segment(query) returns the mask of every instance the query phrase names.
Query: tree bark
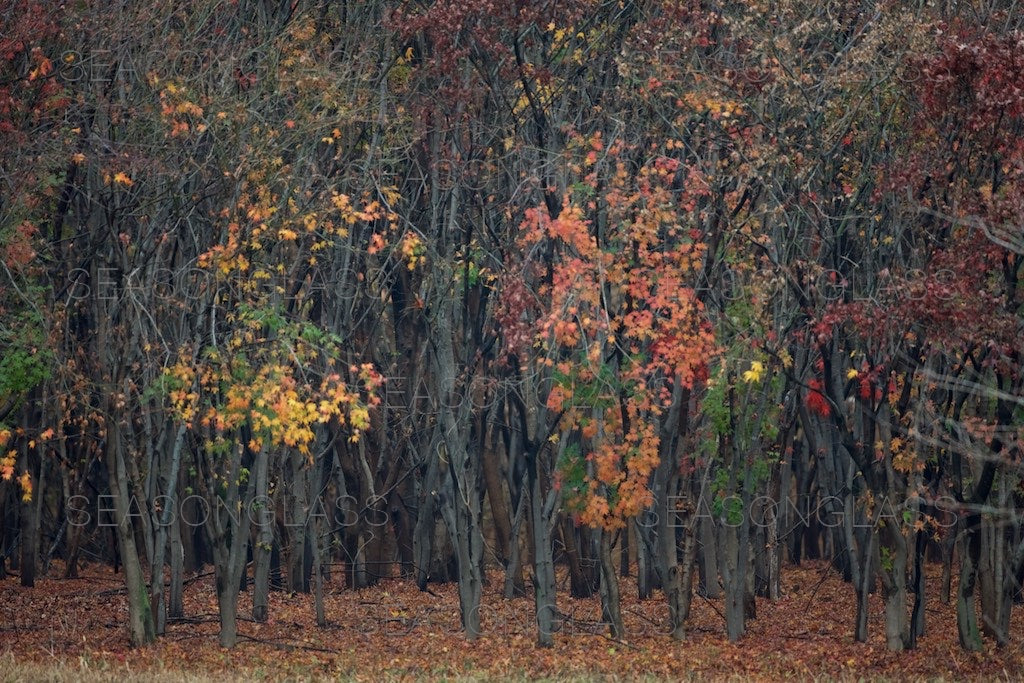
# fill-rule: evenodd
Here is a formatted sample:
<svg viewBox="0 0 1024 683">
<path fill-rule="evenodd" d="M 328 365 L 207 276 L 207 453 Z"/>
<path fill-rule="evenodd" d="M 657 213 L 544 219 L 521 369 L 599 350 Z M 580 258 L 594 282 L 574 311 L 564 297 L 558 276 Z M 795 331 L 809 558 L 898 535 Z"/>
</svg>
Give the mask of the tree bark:
<svg viewBox="0 0 1024 683">
<path fill-rule="evenodd" d="M 135 536 L 130 514 L 128 495 L 129 488 L 124 460 L 120 429 L 116 422 L 112 420 L 107 423 L 106 458 L 109 488 L 114 502 L 114 522 L 119 551 L 123 563 L 128 602 L 129 618 L 128 622 L 130 641 L 133 647 L 149 644 L 155 640 L 155 626 L 145 579 L 135 541 Z"/>
<path fill-rule="evenodd" d="M 608 625 L 611 638 L 616 639 L 621 639 L 625 637 L 624 623 L 621 612 L 618 581 L 612 557 L 611 538 L 613 533 L 606 529 L 598 530 L 600 547 L 599 553 L 600 567 L 600 590 L 602 606 L 602 621 Z"/>
<path fill-rule="evenodd" d="M 547 442 L 543 444 L 531 444 L 527 458 L 527 468 L 530 487 L 531 515 L 534 543 L 534 576 L 536 621 L 538 629 L 537 642 L 540 647 L 553 647 L 554 624 L 556 613 L 556 593 L 555 574 L 553 558 L 552 534 L 559 495 L 553 488 L 545 491 L 539 472 L 547 467 Z M 567 439 L 563 438 L 560 442 L 560 449 L 564 451 Z"/>
<path fill-rule="evenodd" d="M 259 457 L 256 462 L 253 475 L 255 479 L 255 496 L 253 502 L 253 511 L 257 517 L 257 535 L 253 550 L 253 619 L 257 622 L 265 622 L 269 616 L 270 564 L 273 541 L 273 520 L 274 514 L 273 503 L 269 496 L 269 457 Z"/>
</svg>

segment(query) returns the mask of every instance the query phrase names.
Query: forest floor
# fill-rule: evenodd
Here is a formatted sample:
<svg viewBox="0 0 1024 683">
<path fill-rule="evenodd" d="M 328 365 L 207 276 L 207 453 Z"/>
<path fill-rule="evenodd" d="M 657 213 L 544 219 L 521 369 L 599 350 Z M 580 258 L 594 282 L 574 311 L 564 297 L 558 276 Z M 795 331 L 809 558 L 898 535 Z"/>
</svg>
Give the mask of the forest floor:
<svg viewBox="0 0 1024 683">
<path fill-rule="evenodd" d="M 926 634 L 913 652 L 893 653 L 885 649 L 882 597 L 871 596 L 870 642 L 857 644 L 853 638 L 855 607 L 853 591 L 823 562 L 783 570 L 783 598 L 774 603 L 758 599 L 757 614 L 740 643 L 730 644 L 725 636 L 721 602 L 695 596 L 685 642 L 674 642 L 661 633 L 668 614 L 661 594 L 640 603 L 632 578 L 620 582 L 628 637 L 625 642 L 611 641 L 599 623 L 599 599 L 572 600 L 563 588 L 557 606 L 566 616 L 550 650 L 535 647 L 532 598 L 502 599 L 500 573 L 493 573 L 485 590 L 482 618 L 485 637 L 468 644 L 459 632 L 458 601 L 454 585 L 430 585 L 430 592 L 419 592 L 411 581 L 388 578 L 375 587 L 357 591 L 342 590 L 340 573 L 326 587 L 327 628 L 315 626 L 312 595 L 271 593 L 271 620 L 262 624 L 249 620 L 251 594 L 240 596 L 240 644 L 230 651 L 217 646 L 217 613 L 212 574 L 195 576 L 185 587 L 185 619 L 172 622 L 158 644 L 138 650 L 129 649 L 126 630 L 127 606 L 121 576 L 100 565 L 85 568 L 80 579 L 43 578 L 31 589 L 21 587 L 17 576 L 0 580 L 0 680 L 171 680 L 334 679 L 375 681 L 430 679 L 679 680 L 730 679 L 925 680 L 1019 680 L 1024 678 L 1024 609 L 1014 609 L 1010 646 L 971 654 L 958 647 L 954 606 L 939 603 L 939 567 L 929 567 Z M 50 576 L 61 576 L 63 567 L 54 565 Z"/>
</svg>

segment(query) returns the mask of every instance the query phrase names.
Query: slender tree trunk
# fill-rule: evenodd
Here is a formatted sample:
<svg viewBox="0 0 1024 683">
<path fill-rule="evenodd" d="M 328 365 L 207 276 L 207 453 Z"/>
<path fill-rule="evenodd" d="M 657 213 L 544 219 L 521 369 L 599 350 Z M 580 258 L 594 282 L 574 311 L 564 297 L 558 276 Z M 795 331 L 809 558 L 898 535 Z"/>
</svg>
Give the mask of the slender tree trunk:
<svg viewBox="0 0 1024 683">
<path fill-rule="evenodd" d="M 879 573 L 882 583 L 885 608 L 885 619 L 887 648 L 892 651 L 900 651 L 907 647 L 909 640 L 909 627 L 907 613 L 906 571 L 907 557 L 907 550 L 905 538 L 899 529 L 890 521 L 881 529 L 886 541 L 887 554 L 883 557 Z"/>
<path fill-rule="evenodd" d="M 612 557 L 611 538 L 613 532 L 603 529 L 598 531 L 600 547 L 599 553 L 600 569 L 600 590 L 602 606 L 602 621 L 609 625 L 610 635 L 613 639 L 621 639 L 625 637 L 624 624 L 621 613 L 618 581 Z"/>
<path fill-rule="evenodd" d="M 527 477 L 524 471 L 523 480 L 519 487 L 519 495 L 513 520 L 510 537 L 511 541 L 509 558 L 505 570 L 505 577 L 503 595 L 507 600 L 525 594 L 525 582 L 523 577 L 520 541 L 520 532 L 522 523 L 526 515 L 526 506 L 527 498 L 526 491 L 527 485 L 526 481 Z"/>
<path fill-rule="evenodd" d="M 653 517 L 644 511 L 632 521 L 632 525 L 628 524 L 622 530 L 623 547 L 628 548 L 629 527 L 633 527 L 636 544 L 638 598 L 644 600 L 649 599 L 653 591 L 658 585 L 656 574 L 656 556 L 654 530 L 652 522 Z"/>
<path fill-rule="evenodd" d="M 152 604 L 156 611 L 156 635 L 164 635 L 166 627 L 166 607 L 164 601 L 164 570 L 169 528 L 173 524 L 177 506 L 177 492 L 176 487 L 179 476 L 181 455 L 187 428 L 181 424 L 177 429 L 171 452 L 168 472 L 166 479 L 166 492 L 163 496 L 164 508 L 158 511 L 154 509 L 154 516 L 159 517 L 154 520 L 155 533 L 153 563 L 151 569 L 151 596 Z"/>
<path fill-rule="evenodd" d="M 491 448 L 483 453 L 482 464 L 482 469 L 488 500 L 492 515 L 496 535 L 498 560 L 505 566 L 511 553 L 512 536 L 511 523 L 511 517 L 503 488 L 501 484 L 499 456 L 499 451 L 495 443 Z"/>
<path fill-rule="evenodd" d="M 44 577 L 47 571 L 48 557 L 41 559 L 42 545 L 43 538 L 41 526 L 43 522 L 42 516 L 43 510 L 43 503 L 47 494 L 48 474 L 50 467 L 50 458 L 45 453 L 41 453 L 38 459 L 38 477 L 34 484 L 33 497 L 31 503 L 33 507 L 32 516 L 32 529 L 34 540 L 33 564 L 42 560 L 42 569 Z"/>
<path fill-rule="evenodd" d="M 551 533 L 553 526 L 558 497 L 557 492 L 553 490 L 544 493 L 538 469 L 545 466 L 543 462 L 546 445 L 530 447 L 535 451 L 533 456 L 528 455 L 528 469 L 530 485 L 531 515 L 534 543 L 534 571 L 536 619 L 538 628 L 538 646 L 549 647 L 553 646 L 554 621 L 556 614 L 555 595 L 556 591 L 552 541 Z"/>
<path fill-rule="evenodd" d="M 453 304 L 449 301 L 438 301 L 434 322 L 433 337 L 434 348 L 433 359 L 439 397 L 440 459 L 445 463 L 451 494 L 445 497 L 443 508 L 458 563 L 458 588 L 462 622 L 467 640 L 475 640 L 480 634 L 480 603 L 482 591 L 482 574 L 483 540 L 480 524 L 481 515 L 480 466 L 478 458 L 471 456 L 468 442 L 472 402 L 467 395 L 471 383 L 466 371 L 458 378 L 454 345 Z M 454 217 L 456 201 L 453 193 L 450 210 Z M 445 290 L 451 279 L 450 275 L 442 280 Z"/>
<path fill-rule="evenodd" d="M 23 587 L 34 587 L 39 551 L 39 528 L 40 522 L 36 503 L 41 497 L 42 484 L 41 480 L 42 466 L 41 461 L 37 471 L 35 461 L 39 458 L 23 439 L 21 446 L 22 454 L 20 458 L 23 470 L 29 473 L 33 493 L 31 498 L 27 499 L 22 498 L 20 503 L 21 509 L 21 533 L 20 582 Z M 30 411 L 26 411 L 23 421 L 23 426 L 27 434 L 30 425 Z"/>
<path fill-rule="evenodd" d="M 722 561 L 720 565 L 724 585 L 726 629 L 730 642 L 736 642 L 742 635 L 744 626 L 743 621 L 743 582 L 740 577 L 739 552 L 739 544 L 737 527 L 724 525 L 719 528 L 719 552 L 722 557 Z"/>
<path fill-rule="evenodd" d="M 681 572 L 678 558 L 677 531 L 680 526 L 686 529 L 686 544 L 690 543 L 693 536 L 688 515 L 677 507 L 678 500 L 665 495 L 658 508 L 657 540 L 661 563 L 664 569 L 664 590 L 668 605 L 670 634 L 673 639 L 680 640 L 685 639 L 685 620 L 687 616 L 684 595 L 684 575 L 688 573 L 685 569 Z M 669 476 L 669 482 L 664 489 L 666 493 L 676 491 L 678 478 L 678 468 L 672 467 L 672 472 Z"/>
<path fill-rule="evenodd" d="M 313 572 L 314 608 L 317 627 L 324 628 L 327 624 L 324 606 L 324 575 L 322 563 L 322 545 L 323 531 L 320 515 L 313 518 L 312 528 L 313 538 L 312 542 L 313 554 Z"/>
<path fill-rule="evenodd" d="M 180 514 L 176 514 L 172 522 L 170 545 L 170 581 L 168 605 L 168 618 L 180 618 L 184 616 L 183 603 L 183 578 L 184 552 L 181 529 L 182 521 Z"/>
<path fill-rule="evenodd" d="M 215 567 L 216 585 L 220 626 L 218 641 L 221 647 L 232 648 L 236 645 L 238 633 L 237 622 L 238 582 L 231 579 L 234 572 L 221 570 L 218 562 Z"/>
<path fill-rule="evenodd" d="M 871 592 L 869 582 L 874 576 L 871 567 L 876 550 L 877 537 L 876 533 L 868 533 L 865 544 L 861 543 L 861 566 L 860 581 L 855 584 L 857 600 L 857 609 L 855 621 L 855 640 L 859 642 L 867 642 L 869 634 L 869 596 Z"/>
<path fill-rule="evenodd" d="M 30 588 L 34 587 L 38 552 L 38 522 L 33 501 L 24 501 L 20 502 L 21 508 L 20 522 L 21 526 L 20 538 L 21 542 L 20 555 L 20 582 L 21 586 Z M 33 477 L 33 486 L 37 488 L 38 482 Z"/>
<path fill-rule="evenodd" d="M 1007 574 L 1012 562 L 1007 550 L 1008 534 L 1013 528 L 1009 520 L 997 522 L 990 518 L 982 518 L 982 559 L 979 571 L 979 580 L 981 591 L 982 632 L 996 641 L 1000 647 L 1009 643 L 1008 625 L 1009 621 L 1007 615 L 1012 601 L 1005 591 L 1008 585 Z M 1004 510 L 1013 509 L 1013 503 L 1006 475 L 1002 476 L 997 485 L 997 509 Z"/>
<path fill-rule="evenodd" d="M 961 564 L 956 606 L 959 642 L 964 649 L 972 651 L 979 651 L 983 648 L 977 622 L 974 603 L 975 597 L 976 571 L 975 558 L 980 554 L 980 550 L 974 552 L 971 546 L 980 545 L 978 529 L 971 529 L 973 515 L 969 515 L 967 523 L 968 530 L 961 546 Z"/>
<path fill-rule="evenodd" d="M 951 599 L 952 579 L 952 568 L 955 554 L 957 551 L 957 535 L 954 528 L 945 530 L 945 536 L 942 541 L 941 545 L 942 551 L 942 581 L 939 599 L 942 604 L 946 605 L 950 604 Z"/>
<path fill-rule="evenodd" d="M 925 557 L 927 542 L 927 535 L 922 529 L 915 533 L 913 580 L 914 602 L 911 616 L 910 631 L 908 649 L 914 649 L 917 645 L 917 638 L 925 634 L 925 579 L 924 575 Z"/>
<path fill-rule="evenodd" d="M 155 627 L 145 579 L 135 541 L 135 536 L 129 506 L 129 489 L 124 462 L 120 429 L 115 420 L 107 422 L 107 439 L 106 450 L 109 488 L 114 501 L 114 522 L 120 555 L 123 563 L 128 602 L 130 642 L 134 648 L 153 642 L 155 638 Z"/>
<path fill-rule="evenodd" d="M 698 500 L 697 534 L 700 538 L 700 555 L 698 559 L 698 593 L 703 597 L 711 599 L 719 599 L 722 594 L 722 587 L 720 581 L 720 553 L 713 520 L 710 514 L 710 509 L 706 501 Z"/>
<path fill-rule="evenodd" d="M 290 517 L 287 521 L 288 533 L 288 558 L 287 565 L 288 589 L 293 592 L 308 593 L 310 588 L 306 576 L 305 568 L 308 545 L 309 521 L 308 517 L 309 503 L 309 494 L 303 456 L 297 451 L 292 451 L 288 465 L 291 481 L 291 485 L 289 489 L 291 505 Z"/>
<path fill-rule="evenodd" d="M 255 485 L 255 497 L 253 503 L 253 511 L 257 517 L 257 535 L 253 553 L 253 619 L 257 622 L 265 622 L 269 616 L 270 564 L 273 541 L 273 520 L 274 514 L 273 503 L 269 496 L 269 456 L 265 453 L 260 453 L 257 457 L 254 469 Z"/>
<path fill-rule="evenodd" d="M 425 456 L 427 460 L 427 470 L 420 492 L 417 516 L 413 532 L 413 550 L 417 585 L 420 591 L 426 590 L 430 573 L 435 521 L 435 512 L 438 496 L 440 473 L 439 455 L 433 444 Z M 348 558 L 347 562 L 351 563 L 354 558 Z"/>
<path fill-rule="evenodd" d="M 683 552 L 681 586 L 681 618 L 684 625 L 689 616 L 692 604 L 694 573 L 696 565 L 697 543 L 696 525 L 692 520 L 685 529 Z"/>
<path fill-rule="evenodd" d="M 214 555 L 215 581 L 217 590 L 220 624 L 219 642 L 222 647 L 231 648 L 237 643 L 237 605 L 240 584 L 245 573 L 250 530 L 249 518 L 255 486 L 254 476 L 249 478 L 243 489 L 239 480 L 244 446 L 239 442 L 225 455 L 202 454 L 206 468 L 205 496 L 210 508 L 207 525 Z M 215 469 L 215 458 L 229 458 L 226 467 Z M 222 480 L 227 482 L 226 490 L 220 495 Z M 265 449 L 261 449 L 256 457 L 266 453 Z M 223 478 L 213 475 L 217 472 L 222 472 Z"/>
<path fill-rule="evenodd" d="M 575 525 L 569 515 L 563 515 L 560 524 L 560 530 L 570 582 L 570 596 L 574 598 L 584 598 L 592 595 L 595 587 L 590 585 L 583 569 L 580 548 L 577 542 Z"/>
</svg>

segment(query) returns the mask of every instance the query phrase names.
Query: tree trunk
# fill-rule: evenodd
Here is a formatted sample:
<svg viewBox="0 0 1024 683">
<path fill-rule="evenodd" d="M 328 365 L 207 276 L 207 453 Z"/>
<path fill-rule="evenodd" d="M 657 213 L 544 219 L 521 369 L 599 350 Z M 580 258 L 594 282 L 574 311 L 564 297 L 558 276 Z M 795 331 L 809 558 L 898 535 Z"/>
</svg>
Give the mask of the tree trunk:
<svg viewBox="0 0 1024 683">
<path fill-rule="evenodd" d="M 882 582 L 885 611 L 886 641 L 888 650 L 897 651 L 905 649 L 909 642 L 909 627 L 907 615 L 907 594 L 906 590 L 907 578 L 907 550 L 905 538 L 899 529 L 895 528 L 893 520 L 889 520 L 881 529 L 886 545 L 880 546 L 886 549 L 881 561 L 879 575 Z"/>
<path fill-rule="evenodd" d="M 956 604 L 958 635 L 961 646 L 966 650 L 979 651 L 983 648 L 977 622 L 974 603 L 974 592 L 976 580 L 976 568 L 974 559 L 981 551 L 972 551 L 972 547 L 981 543 L 977 529 L 971 529 L 973 515 L 968 516 L 968 530 L 961 546 L 961 565 Z"/>
<path fill-rule="evenodd" d="M 256 478 L 250 476 L 243 490 L 239 481 L 244 447 L 240 440 L 228 453 L 221 456 L 203 452 L 200 457 L 205 461 L 206 478 L 204 494 L 210 509 L 206 524 L 213 551 L 220 624 L 219 642 L 222 647 L 231 648 L 237 643 L 237 607 L 239 587 L 245 572 L 250 530 L 250 516 Z M 256 462 L 249 466 L 259 468 L 259 459 L 267 457 L 267 449 L 260 449 L 256 454 Z M 229 458 L 225 468 L 215 468 L 217 458 Z M 226 487 L 222 490 L 220 481 L 226 481 Z"/>
<path fill-rule="evenodd" d="M 182 541 L 181 526 L 182 522 L 181 515 L 177 514 L 172 522 L 170 545 L 170 581 L 168 605 L 168 618 L 183 618 L 183 579 L 184 551 Z"/>
<path fill-rule="evenodd" d="M 951 599 L 952 569 L 954 555 L 957 551 L 957 535 L 954 528 L 945 530 L 945 536 L 942 541 L 941 545 L 942 551 L 942 581 L 939 599 L 942 604 L 946 605 L 950 604 Z"/>
<path fill-rule="evenodd" d="M 258 457 L 254 470 L 255 486 L 255 496 L 252 509 L 257 516 L 257 536 L 253 551 L 253 598 L 252 617 L 257 622 L 265 622 L 269 616 L 270 564 L 273 541 L 273 503 L 269 496 L 269 457 Z"/>
<path fill-rule="evenodd" d="M 324 605 L 324 575 L 322 563 L 322 544 L 323 532 L 320 515 L 313 518 L 312 528 L 313 538 L 312 542 L 313 562 L 314 609 L 317 626 L 323 628 L 327 626 Z"/>
<path fill-rule="evenodd" d="M 583 566 L 583 561 L 580 544 L 577 543 L 577 529 L 568 515 L 563 515 L 560 526 L 567 562 L 570 581 L 570 596 L 574 598 L 586 598 L 592 596 L 596 588 L 589 580 Z"/>
<path fill-rule="evenodd" d="M 698 500 L 697 534 L 701 540 L 699 544 L 701 551 L 698 560 L 698 594 L 709 599 L 719 599 L 722 593 L 719 578 L 719 552 L 714 525 L 707 502 L 701 496 Z"/>
<path fill-rule="evenodd" d="M 685 636 L 685 620 L 688 615 L 684 597 L 684 576 L 689 572 L 685 570 L 681 572 L 678 559 L 677 530 L 682 526 L 685 530 L 686 544 L 689 545 L 693 536 L 690 526 L 690 515 L 677 508 L 677 499 L 665 494 L 658 507 L 658 521 L 656 533 L 660 560 L 665 577 L 663 586 L 668 605 L 670 634 L 673 639 L 682 640 Z M 669 476 L 669 482 L 663 490 L 667 493 L 675 491 L 678 478 L 678 468 L 672 467 L 672 472 Z"/>
<path fill-rule="evenodd" d="M 918 530 L 915 534 L 914 562 L 912 587 L 914 592 L 914 602 L 911 617 L 908 649 L 914 649 L 917 645 L 917 638 L 925 634 L 925 579 L 924 575 L 925 553 L 927 542 L 927 534 L 922 530 Z"/>
<path fill-rule="evenodd" d="M 511 551 L 512 538 L 511 517 L 503 488 L 501 484 L 499 454 L 498 450 L 493 443 L 491 448 L 484 451 L 482 461 L 482 470 L 489 504 L 496 534 L 498 560 L 503 566 L 507 564 Z"/>
<path fill-rule="evenodd" d="M 220 627 L 218 639 L 220 646 L 226 648 L 233 648 L 237 642 L 237 621 L 238 581 L 233 579 L 231 570 L 225 571 L 218 562 L 215 568 Z"/>
<path fill-rule="evenodd" d="M 308 593 L 310 588 L 305 569 L 307 554 L 310 550 L 308 546 L 309 518 L 309 490 L 303 456 L 296 450 L 291 453 L 289 462 L 290 486 L 288 490 L 292 504 L 286 521 L 288 541 L 287 577 L 289 590 L 298 593 Z"/>
<path fill-rule="evenodd" d="M 35 453 L 35 449 L 30 449 L 23 438 L 21 446 L 21 455 L 22 469 L 29 474 L 32 488 L 32 497 L 27 500 L 21 497 L 21 533 L 20 582 L 23 587 L 34 587 L 39 549 L 39 530 L 40 522 L 37 503 L 41 498 L 42 490 L 41 474 L 43 470 L 41 461 L 37 470 L 35 461 L 39 459 Z M 30 425 L 28 410 L 24 417 L 24 426 L 27 433 Z"/>
<path fill-rule="evenodd" d="M 606 529 L 598 530 L 600 547 L 599 553 L 600 569 L 600 588 L 602 607 L 602 621 L 608 625 L 612 639 L 621 639 L 625 637 L 624 625 L 621 613 L 618 581 L 612 557 L 611 538 L 613 533 Z"/>
<path fill-rule="evenodd" d="M 522 568 L 520 533 L 522 523 L 526 515 L 526 508 L 527 498 L 526 491 L 527 485 L 526 481 L 527 477 L 525 471 L 519 489 L 519 494 L 510 534 L 511 541 L 509 558 L 505 570 L 505 576 L 503 594 L 506 599 L 524 595 L 526 591 Z"/>
<path fill-rule="evenodd" d="M 874 578 L 874 574 L 871 568 L 876 551 L 877 535 L 869 532 L 866 544 L 862 543 L 860 551 L 862 568 L 860 579 L 855 585 L 857 600 L 857 609 L 855 621 L 855 641 L 860 642 L 867 642 L 869 634 L 869 596 L 871 592 L 870 580 Z"/>
<path fill-rule="evenodd" d="M 33 500 L 26 501 L 22 500 L 20 519 L 21 523 L 20 574 L 20 582 L 21 586 L 30 588 L 34 587 L 36 570 L 36 562 L 38 555 L 38 521 Z M 37 487 L 38 483 L 33 477 L 33 487 Z"/>
<path fill-rule="evenodd" d="M 466 638 L 471 642 L 480 636 L 480 603 L 482 592 L 481 560 L 482 556 L 482 535 L 479 526 L 479 493 L 472 479 L 464 475 L 457 480 L 451 471 L 450 490 L 444 501 L 444 511 L 450 536 L 455 549 L 458 571 L 458 589 L 461 619 Z M 468 457 L 463 446 L 461 455 L 446 455 L 449 462 L 449 470 L 468 470 Z"/>
<path fill-rule="evenodd" d="M 449 494 L 445 496 L 442 509 L 455 550 L 458 567 L 458 588 L 462 623 L 467 640 L 475 640 L 480 634 L 480 602 L 482 591 L 482 574 L 483 538 L 481 528 L 480 464 L 478 457 L 471 457 L 469 446 L 469 428 L 472 406 L 468 393 L 471 382 L 465 371 L 458 381 L 453 337 L 455 332 L 450 301 L 439 301 L 433 329 L 434 348 L 433 359 L 439 400 L 438 425 L 440 432 L 440 459 L 446 466 L 447 483 L 445 487 Z M 441 279 L 446 290 L 451 277 Z M 456 203 L 453 195 L 452 212 Z"/>
<path fill-rule="evenodd" d="M 153 642 L 155 638 L 155 627 L 144 575 L 135 542 L 135 536 L 130 514 L 128 496 L 129 487 L 124 462 L 120 430 L 116 422 L 110 421 L 107 425 L 106 457 L 110 490 L 114 501 L 114 522 L 119 551 L 123 563 L 128 602 L 130 642 L 134 648 Z"/>
<path fill-rule="evenodd" d="M 637 567 L 637 577 L 638 597 L 641 601 L 648 599 L 658 584 L 655 574 L 656 563 L 655 540 L 653 536 L 654 530 L 652 521 L 653 517 L 643 510 L 640 515 L 634 519 L 632 525 L 635 532 Z M 629 523 L 622 530 L 621 534 L 623 547 L 628 549 Z M 626 565 L 628 569 L 628 553 Z"/>
<path fill-rule="evenodd" d="M 162 497 L 164 505 L 162 510 L 153 509 L 155 534 L 153 560 L 151 568 L 151 603 L 156 611 L 155 627 L 157 635 L 164 635 L 166 627 L 166 607 L 164 601 L 164 570 L 169 528 L 173 524 L 177 506 L 177 484 L 179 476 L 181 455 L 187 428 L 181 424 L 177 430 L 171 452 L 168 472 L 166 478 L 166 492 Z"/>
<path fill-rule="evenodd" d="M 554 620 L 556 615 L 556 589 L 551 532 L 553 527 L 558 495 L 553 489 L 545 493 L 538 472 L 539 467 L 543 467 L 543 452 L 547 446 L 531 446 L 531 450 L 538 450 L 532 457 L 528 455 L 528 469 L 530 485 L 531 517 L 534 542 L 534 571 L 536 619 L 538 628 L 537 642 L 540 647 L 553 647 Z"/>
<path fill-rule="evenodd" d="M 418 510 L 413 532 L 413 551 L 417 586 L 421 591 L 425 591 L 430 573 L 435 521 L 435 511 L 438 498 L 440 471 L 439 455 L 433 443 L 425 456 L 427 460 L 427 468 L 418 501 Z M 350 564 L 354 557 L 346 559 Z"/>
</svg>

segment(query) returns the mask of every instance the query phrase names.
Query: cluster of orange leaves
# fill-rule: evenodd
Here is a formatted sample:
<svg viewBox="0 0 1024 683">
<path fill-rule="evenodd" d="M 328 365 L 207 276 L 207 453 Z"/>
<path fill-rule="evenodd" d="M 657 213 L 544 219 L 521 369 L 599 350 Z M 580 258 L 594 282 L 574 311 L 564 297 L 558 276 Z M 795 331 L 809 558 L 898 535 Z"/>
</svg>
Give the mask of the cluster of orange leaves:
<svg viewBox="0 0 1024 683">
<path fill-rule="evenodd" d="M 17 450 L 11 449 L 4 455 L 0 455 L 0 480 L 5 481 L 11 481 L 14 477 L 17 454 Z M 26 470 L 21 476 L 16 479 L 22 491 L 22 497 L 23 501 L 30 501 L 32 496 L 32 482 L 30 473 Z M 11 436 L 11 431 L 5 428 L 0 428 L 0 449 L 4 449 Z"/>
<path fill-rule="evenodd" d="M 544 353 L 537 361 L 573 377 L 553 386 L 546 403 L 550 410 L 563 413 L 563 420 L 580 428 L 588 458 L 593 464 L 579 521 L 595 527 L 618 528 L 652 503 L 647 481 L 658 464 L 660 439 L 651 421 L 667 405 L 673 381 L 689 387 L 716 349 L 713 335 L 692 285 L 705 247 L 687 229 L 687 197 L 679 198 L 670 188 L 681 162 L 666 155 L 656 155 L 635 176 L 620 159 L 626 148 L 613 142 L 605 157 L 612 166 L 608 186 L 596 200 L 597 186 L 597 152 L 606 151 L 600 135 L 579 141 L 585 155 L 577 170 L 590 170 L 581 184 L 590 190 L 583 199 L 566 194 L 561 213 L 552 219 L 543 207 L 526 210 L 521 243 L 525 254 L 542 244 L 554 246 L 555 258 L 550 285 L 540 289 L 546 307 L 537 327 L 535 347 Z M 587 215 L 596 210 L 599 201 L 607 208 L 607 224 L 601 235 Z M 584 390 L 589 399 L 610 408 L 577 405 L 578 397 Z M 609 366 L 616 380 L 609 382 L 607 370 Z"/>
</svg>

